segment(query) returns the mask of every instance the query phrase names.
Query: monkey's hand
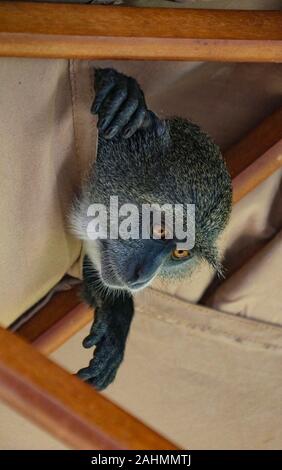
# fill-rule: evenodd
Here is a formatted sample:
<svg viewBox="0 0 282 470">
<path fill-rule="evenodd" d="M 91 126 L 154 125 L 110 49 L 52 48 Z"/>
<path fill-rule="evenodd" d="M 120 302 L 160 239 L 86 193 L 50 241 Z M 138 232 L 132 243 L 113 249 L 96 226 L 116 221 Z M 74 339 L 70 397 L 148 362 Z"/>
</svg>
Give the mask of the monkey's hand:
<svg viewBox="0 0 282 470">
<path fill-rule="evenodd" d="M 95 346 L 94 356 L 91 360 L 88 367 L 82 369 L 78 372 L 78 376 L 98 390 L 104 390 L 114 379 L 118 369 L 123 359 L 128 334 L 134 311 L 133 304 L 133 300 L 131 294 L 126 294 L 111 302 L 105 302 L 100 306 L 96 308 L 95 318 L 89 334 L 83 341 L 83 347 L 88 348 Z"/>
<path fill-rule="evenodd" d="M 164 124 L 152 111 L 148 110 L 145 100 L 144 94 L 136 80 L 107 67 L 106 69 L 95 69 L 95 81 L 94 86 L 96 94 L 91 110 L 92 114 L 98 114 L 98 122 L 97 126 L 101 135 L 107 139 L 111 139 L 117 135 L 121 135 L 125 138 L 129 138 L 139 129 L 150 129 L 155 131 L 158 136 L 162 135 L 165 129 Z"/>
</svg>

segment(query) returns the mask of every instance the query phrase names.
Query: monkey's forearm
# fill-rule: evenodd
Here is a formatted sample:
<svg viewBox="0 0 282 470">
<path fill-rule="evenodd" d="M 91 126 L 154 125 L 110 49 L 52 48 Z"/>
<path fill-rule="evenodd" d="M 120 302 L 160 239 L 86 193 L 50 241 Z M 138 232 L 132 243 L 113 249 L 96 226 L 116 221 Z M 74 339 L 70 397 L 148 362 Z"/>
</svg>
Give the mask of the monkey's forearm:
<svg viewBox="0 0 282 470">
<path fill-rule="evenodd" d="M 78 372 L 78 376 L 99 390 L 106 388 L 114 379 L 118 369 L 123 359 L 127 338 L 134 312 L 133 299 L 129 293 L 119 293 L 111 295 L 103 296 L 98 286 L 98 279 L 93 278 L 93 273 L 92 278 L 84 278 L 84 298 L 95 310 L 95 317 L 89 334 L 85 339 L 83 343 L 84 347 L 89 348 L 96 346 L 93 357 L 90 362 L 88 367 L 82 369 Z"/>
</svg>

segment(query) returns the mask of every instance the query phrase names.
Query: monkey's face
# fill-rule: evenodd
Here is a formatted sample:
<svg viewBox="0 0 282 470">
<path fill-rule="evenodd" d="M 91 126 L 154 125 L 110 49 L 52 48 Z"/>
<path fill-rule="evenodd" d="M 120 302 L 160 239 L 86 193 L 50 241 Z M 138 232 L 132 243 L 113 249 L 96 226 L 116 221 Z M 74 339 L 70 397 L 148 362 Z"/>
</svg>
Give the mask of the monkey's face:
<svg viewBox="0 0 282 470">
<path fill-rule="evenodd" d="M 171 278 L 176 275 L 179 278 L 179 270 L 186 274 L 191 271 L 196 262 L 196 258 L 191 251 L 184 249 L 177 249 L 177 244 L 175 240 L 157 240 L 153 239 L 145 240 L 114 240 L 106 239 L 92 242 L 87 242 L 87 253 L 98 271 L 105 286 L 117 289 L 126 289 L 132 291 L 137 291 L 149 285 L 156 276 L 167 277 Z"/>
<path fill-rule="evenodd" d="M 100 138 L 96 166 L 88 181 L 82 198 L 84 211 L 94 203 L 106 208 L 107 218 L 103 212 L 97 215 L 94 209 L 88 213 L 88 221 L 94 231 L 100 229 L 100 235 L 94 239 L 84 236 L 86 252 L 100 274 L 103 284 L 109 288 L 126 289 L 134 291 L 144 288 L 157 276 L 167 279 L 181 278 L 191 273 L 201 260 L 207 261 L 214 269 L 221 270 L 216 243 L 229 218 L 231 203 L 231 181 L 218 148 L 196 125 L 182 119 L 175 118 L 167 122 L 166 136 L 158 137 L 146 132 L 138 132 L 129 139 L 115 138 L 111 141 Z M 189 231 L 190 242 L 194 238 L 194 242 L 187 247 L 178 245 L 184 240 L 175 233 L 175 225 L 163 224 L 162 211 L 158 224 L 146 219 L 147 237 L 140 236 L 144 228 L 143 213 L 143 205 L 183 205 L 194 205 L 194 224 L 186 217 L 186 235 Z M 114 197 L 122 218 L 112 217 L 113 209 L 111 205 Z M 135 219 L 130 213 L 132 206 L 136 208 Z M 166 231 L 172 231 L 169 237 L 163 236 Z M 160 237 L 153 237 L 155 231 L 159 232 Z"/>
</svg>

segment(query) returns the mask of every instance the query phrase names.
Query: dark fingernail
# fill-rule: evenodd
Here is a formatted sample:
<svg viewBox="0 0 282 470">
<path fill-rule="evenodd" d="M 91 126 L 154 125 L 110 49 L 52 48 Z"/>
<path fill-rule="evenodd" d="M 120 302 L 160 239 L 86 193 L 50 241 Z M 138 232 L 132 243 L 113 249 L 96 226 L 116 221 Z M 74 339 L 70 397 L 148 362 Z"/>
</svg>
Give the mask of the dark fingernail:
<svg viewBox="0 0 282 470">
<path fill-rule="evenodd" d="M 105 126 L 105 121 L 106 123 L 105 119 L 101 119 L 101 121 L 99 118 L 97 125 L 98 129 L 102 131 L 103 131 L 103 126 Z"/>
<path fill-rule="evenodd" d="M 123 135 L 124 138 L 128 138 L 131 137 L 132 133 L 132 132 L 131 128 L 128 128 L 124 130 Z"/>
<path fill-rule="evenodd" d="M 94 102 L 91 107 L 91 112 L 92 114 L 96 114 L 98 109 L 98 104 L 95 102 Z"/>
<path fill-rule="evenodd" d="M 118 126 L 112 126 L 114 127 L 110 127 L 104 134 L 104 136 L 106 139 L 110 139 L 114 137 L 117 133 L 119 129 Z"/>
<path fill-rule="evenodd" d="M 78 371 L 76 375 L 81 379 L 84 380 L 88 380 L 91 375 L 88 370 L 87 370 L 84 368 Z"/>
</svg>

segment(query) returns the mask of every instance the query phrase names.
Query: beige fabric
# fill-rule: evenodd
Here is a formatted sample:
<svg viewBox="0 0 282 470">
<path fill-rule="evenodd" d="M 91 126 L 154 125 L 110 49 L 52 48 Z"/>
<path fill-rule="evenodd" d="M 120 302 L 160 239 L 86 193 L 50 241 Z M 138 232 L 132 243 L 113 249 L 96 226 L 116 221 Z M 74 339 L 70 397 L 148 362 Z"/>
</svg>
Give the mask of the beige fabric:
<svg viewBox="0 0 282 470">
<path fill-rule="evenodd" d="M 277 324 L 282 325 L 282 273 L 281 269 L 282 251 L 282 231 L 278 235 L 246 263 L 232 276 L 217 289 L 215 293 L 209 300 L 208 305 L 221 311 L 229 313 L 233 313 L 252 318 Z"/>
<path fill-rule="evenodd" d="M 49 434 L 36 426 L 6 405 L 0 401 L 0 450 L 67 450 L 67 447 Z"/>
<path fill-rule="evenodd" d="M 1 182 L 0 191 L 0 211 L 1 217 L 0 258 L 1 262 L 0 277 L 1 323 L 7 325 L 44 296 L 64 275 L 67 271 L 75 275 L 80 275 L 80 267 L 76 262 L 80 255 L 81 245 L 68 233 L 66 217 L 70 202 L 81 181 L 81 170 L 83 159 L 75 146 L 73 114 L 68 61 L 12 59 L 0 59 L 0 80 L 1 84 L 0 97 L 1 114 L 0 127 L 1 156 L 0 161 Z"/>
<path fill-rule="evenodd" d="M 194 449 L 276 449 L 282 446 L 282 406 L 281 397 L 282 377 L 280 373 L 282 356 L 282 328 L 219 313 L 205 308 L 182 302 L 150 289 L 136 300 L 138 306 L 130 334 L 125 359 L 115 382 L 104 394 L 185 448 Z M 80 349 L 80 343 L 88 329 L 83 330 L 52 355 L 55 360 L 72 371 L 85 365 L 90 356 L 90 351 Z"/>
</svg>

